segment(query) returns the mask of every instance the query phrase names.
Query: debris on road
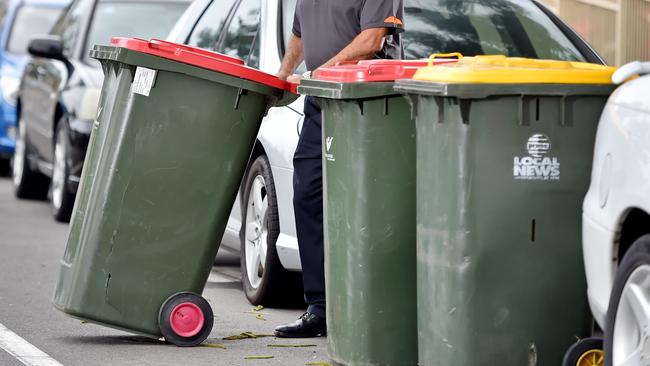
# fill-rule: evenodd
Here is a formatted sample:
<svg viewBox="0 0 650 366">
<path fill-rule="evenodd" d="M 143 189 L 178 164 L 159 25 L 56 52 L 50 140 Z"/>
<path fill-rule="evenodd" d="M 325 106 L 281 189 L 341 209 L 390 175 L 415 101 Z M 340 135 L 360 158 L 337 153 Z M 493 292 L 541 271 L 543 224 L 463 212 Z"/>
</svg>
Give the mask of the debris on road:
<svg viewBox="0 0 650 366">
<path fill-rule="evenodd" d="M 319 361 L 317 362 L 306 362 L 305 365 L 308 366 L 334 366 L 330 363 L 325 361 Z"/>
<path fill-rule="evenodd" d="M 227 349 L 228 348 L 221 344 L 203 344 L 200 346 L 207 347 L 223 349 Z"/>
<path fill-rule="evenodd" d="M 268 344 L 267 347 L 282 348 L 300 348 L 313 347 L 317 347 L 317 345 L 313 344 Z"/>
<path fill-rule="evenodd" d="M 271 334 L 259 334 L 251 332 L 244 332 L 239 335 L 235 335 L 222 338 L 224 340 L 239 340 L 252 339 L 268 337 L 275 337 L 275 335 Z"/>
<path fill-rule="evenodd" d="M 268 319 L 264 318 L 264 315 L 271 315 L 267 313 L 263 313 L 262 310 L 265 308 L 261 305 L 258 305 L 250 311 L 244 312 L 246 314 L 251 314 L 255 315 L 256 319 L 265 321 Z"/>
<path fill-rule="evenodd" d="M 249 360 L 266 359 L 271 359 L 275 357 L 273 356 L 246 356 L 248 357 L 244 357 L 244 359 Z"/>
</svg>

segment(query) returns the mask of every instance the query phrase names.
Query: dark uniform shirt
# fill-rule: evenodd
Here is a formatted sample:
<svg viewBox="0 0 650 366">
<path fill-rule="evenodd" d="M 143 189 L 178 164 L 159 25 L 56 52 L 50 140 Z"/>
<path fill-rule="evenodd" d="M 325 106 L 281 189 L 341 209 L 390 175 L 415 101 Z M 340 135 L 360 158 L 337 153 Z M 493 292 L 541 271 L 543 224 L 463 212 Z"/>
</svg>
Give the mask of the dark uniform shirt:
<svg viewBox="0 0 650 366">
<path fill-rule="evenodd" d="M 293 27 L 293 34 L 302 39 L 305 61 L 307 68 L 313 70 L 321 66 L 335 56 L 348 45 L 364 30 L 374 28 L 385 28 L 389 30 L 383 49 L 376 56 L 377 58 L 400 59 L 404 56 L 399 34 L 403 28 L 403 5 L 402 0 L 298 0 Z"/>
</svg>

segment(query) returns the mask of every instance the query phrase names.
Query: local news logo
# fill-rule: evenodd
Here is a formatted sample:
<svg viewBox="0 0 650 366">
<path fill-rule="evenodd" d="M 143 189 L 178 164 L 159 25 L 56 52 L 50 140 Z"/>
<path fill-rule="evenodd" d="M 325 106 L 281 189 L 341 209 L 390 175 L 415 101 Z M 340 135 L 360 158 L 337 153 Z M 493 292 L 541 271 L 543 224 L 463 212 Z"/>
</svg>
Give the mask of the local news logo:
<svg viewBox="0 0 650 366">
<path fill-rule="evenodd" d="M 518 157 L 514 157 L 513 175 L 516 180 L 559 180 L 561 175 L 559 158 L 550 156 L 552 149 L 552 143 L 549 137 L 543 134 L 534 134 L 527 140 L 526 145 L 527 156 Z"/>
</svg>

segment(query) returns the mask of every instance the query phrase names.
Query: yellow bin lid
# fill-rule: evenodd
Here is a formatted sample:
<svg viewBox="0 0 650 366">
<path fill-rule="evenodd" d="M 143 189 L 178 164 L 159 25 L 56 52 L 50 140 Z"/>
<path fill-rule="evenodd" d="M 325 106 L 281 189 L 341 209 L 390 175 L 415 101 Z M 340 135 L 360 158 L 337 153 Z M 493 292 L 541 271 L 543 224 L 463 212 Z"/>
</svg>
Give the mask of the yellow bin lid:
<svg viewBox="0 0 650 366">
<path fill-rule="evenodd" d="M 436 58 L 442 55 L 434 55 L 430 57 L 429 67 L 420 68 L 413 78 L 415 80 L 448 83 L 478 83 L 501 84 L 612 84 L 612 75 L 617 68 L 589 63 L 521 58 L 513 58 L 500 55 L 488 56 L 464 57 L 459 54 L 448 54 L 459 58 L 459 62 L 432 66 Z"/>
</svg>

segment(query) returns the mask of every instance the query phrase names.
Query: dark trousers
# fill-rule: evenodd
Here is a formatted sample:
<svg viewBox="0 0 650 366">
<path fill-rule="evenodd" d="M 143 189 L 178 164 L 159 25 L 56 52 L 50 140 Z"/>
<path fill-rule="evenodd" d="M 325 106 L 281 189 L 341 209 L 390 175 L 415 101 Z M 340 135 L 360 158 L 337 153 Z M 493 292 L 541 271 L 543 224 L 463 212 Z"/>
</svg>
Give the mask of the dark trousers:
<svg viewBox="0 0 650 366">
<path fill-rule="evenodd" d="M 305 117 L 297 148 L 294 157 L 294 200 L 293 198 L 298 242 L 302 268 L 305 301 L 309 304 L 308 311 L 318 316 L 325 318 L 325 286 L 324 263 L 323 201 L 321 148 L 322 144 L 321 127 L 321 111 L 319 106 L 313 98 L 307 97 L 305 101 Z"/>
</svg>

